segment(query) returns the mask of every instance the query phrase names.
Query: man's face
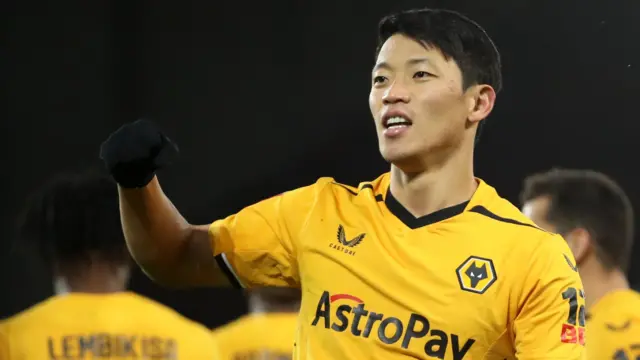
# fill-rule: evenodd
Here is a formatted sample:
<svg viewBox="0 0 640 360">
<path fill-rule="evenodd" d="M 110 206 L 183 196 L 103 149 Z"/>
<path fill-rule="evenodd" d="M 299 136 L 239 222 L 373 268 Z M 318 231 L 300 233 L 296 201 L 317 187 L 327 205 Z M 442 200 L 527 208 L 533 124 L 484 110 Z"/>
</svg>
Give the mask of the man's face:
<svg viewBox="0 0 640 360">
<path fill-rule="evenodd" d="M 391 37 L 383 44 L 372 73 L 372 84 L 369 100 L 370 109 L 375 121 L 380 151 L 384 159 L 392 163 L 398 163 L 431 153 L 435 150 L 448 149 L 458 146 L 464 138 L 468 127 L 467 120 L 474 106 L 474 99 L 463 88 L 461 71 L 453 60 L 446 60 L 438 49 L 427 47 L 403 35 L 397 34 Z"/>
<path fill-rule="evenodd" d="M 536 225 L 545 230 L 553 233 L 557 233 L 557 227 L 547 221 L 547 216 L 550 204 L 550 198 L 546 196 L 541 196 L 525 202 L 522 208 L 522 213 L 535 223 Z"/>
</svg>

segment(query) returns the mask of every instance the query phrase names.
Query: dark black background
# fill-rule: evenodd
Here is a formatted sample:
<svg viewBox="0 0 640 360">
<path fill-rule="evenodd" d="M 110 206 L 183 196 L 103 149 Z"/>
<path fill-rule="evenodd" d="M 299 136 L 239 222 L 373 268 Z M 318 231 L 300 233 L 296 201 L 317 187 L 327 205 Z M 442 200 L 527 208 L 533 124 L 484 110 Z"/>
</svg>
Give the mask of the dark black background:
<svg viewBox="0 0 640 360">
<path fill-rule="evenodd" d="M 367 101 L 378 18 L 390 11 L 429 5 L 462 11 L 483 25 L 495 40 L 503 55 L 505 85 L 476 152 L 476 173 L 515 203 L 524 175 L 554 166 L 595 168 L 611 175 L 623 185 L 637 206 L 640 202 L 637 147 L 640 52 L 638 42 L 640 35 L 640 1 L 628 0 L 606 2 L 586 1 L 353 1 L 335 0 L 248 2 L 119 0 L 67 1 L 13 1 L 2 10 L 8 28 L 3 55 L 8 112 L 2 121 L 2 215 L 0 225 L 2 268 L 0 317 L 12 314 L 51 295 L 50 277 L 32 255 L 13 250 L 14 217 L 28 192 L 56 172 L 96 163 L 99 143 L 116 127 L 144 115 L 157 121 L 180 146 L 181 160 L 160 175 L 165 191 L 191 222 L 206 223 L 273 194 L 315 181 L 319 176 L 331 176 L 350 185 L 373 178 L 388 168 L 380 158 Z M 134 290 L 159 300 L 208 325 L 219 325 L 245 311 L 240 293 L 224 289 L 171 292 L 157 287 L 138 272 L 131 283 Z M 631 279 L 640 282 L 640 264 L 634 263 Z"/>
</svg>

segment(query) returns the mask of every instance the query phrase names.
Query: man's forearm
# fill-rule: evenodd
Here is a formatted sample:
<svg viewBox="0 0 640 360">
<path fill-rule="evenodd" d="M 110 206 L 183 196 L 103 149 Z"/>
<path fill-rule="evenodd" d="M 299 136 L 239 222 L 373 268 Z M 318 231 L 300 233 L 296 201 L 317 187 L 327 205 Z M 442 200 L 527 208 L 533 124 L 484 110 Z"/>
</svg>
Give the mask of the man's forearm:
<svg viewBox="0 0 640 360">
<path fill-rule="evenodd" d="M 164 194 L 156 177 L 146 187 L 138 189 L 129 189 L 119 188 L 120 207 L 122 226 L 128 247 L 133 257 L 146 273 L 156 280 L 164 282 L 165 274 L 180 264 L 189 244 L 188 243 L 193 231 L 192 227 L 184 218 Z"/>
</svg>

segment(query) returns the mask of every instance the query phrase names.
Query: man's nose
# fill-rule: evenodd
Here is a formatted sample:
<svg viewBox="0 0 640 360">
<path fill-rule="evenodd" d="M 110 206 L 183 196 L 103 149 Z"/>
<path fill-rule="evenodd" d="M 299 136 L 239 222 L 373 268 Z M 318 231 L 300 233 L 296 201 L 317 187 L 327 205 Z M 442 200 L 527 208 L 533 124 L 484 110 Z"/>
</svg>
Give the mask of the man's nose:
<svg viewBox="0 0 640 360">
<path fill-rule="evenodd" d="M 399 102 L 408 103 L 410 99 L 410 94 L 406 87 L 399 82 L 395 81 L 386 91 L 383 96 L 382 100 L 384 105 L 394 104 Z"/>
</svg>

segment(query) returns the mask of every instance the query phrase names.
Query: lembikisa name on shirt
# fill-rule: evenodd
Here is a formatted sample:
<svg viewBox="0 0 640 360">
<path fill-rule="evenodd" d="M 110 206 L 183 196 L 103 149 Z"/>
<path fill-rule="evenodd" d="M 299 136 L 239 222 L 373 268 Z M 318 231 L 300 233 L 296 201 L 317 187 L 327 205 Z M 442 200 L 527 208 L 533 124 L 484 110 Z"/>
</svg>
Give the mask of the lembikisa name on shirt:
<svg viewBox="0 0 640 360">
<path fill-rule="evenodd" d="M 53 337 L 47 337 L 49 360 L 92 359 L 145 359 L 166 360 L 177 359 L 177 341 L 172 338 L 165 338 L 154 336 L 147 336 L 101 333 L 92 334 L 72 334 Z"/>
</svg>

